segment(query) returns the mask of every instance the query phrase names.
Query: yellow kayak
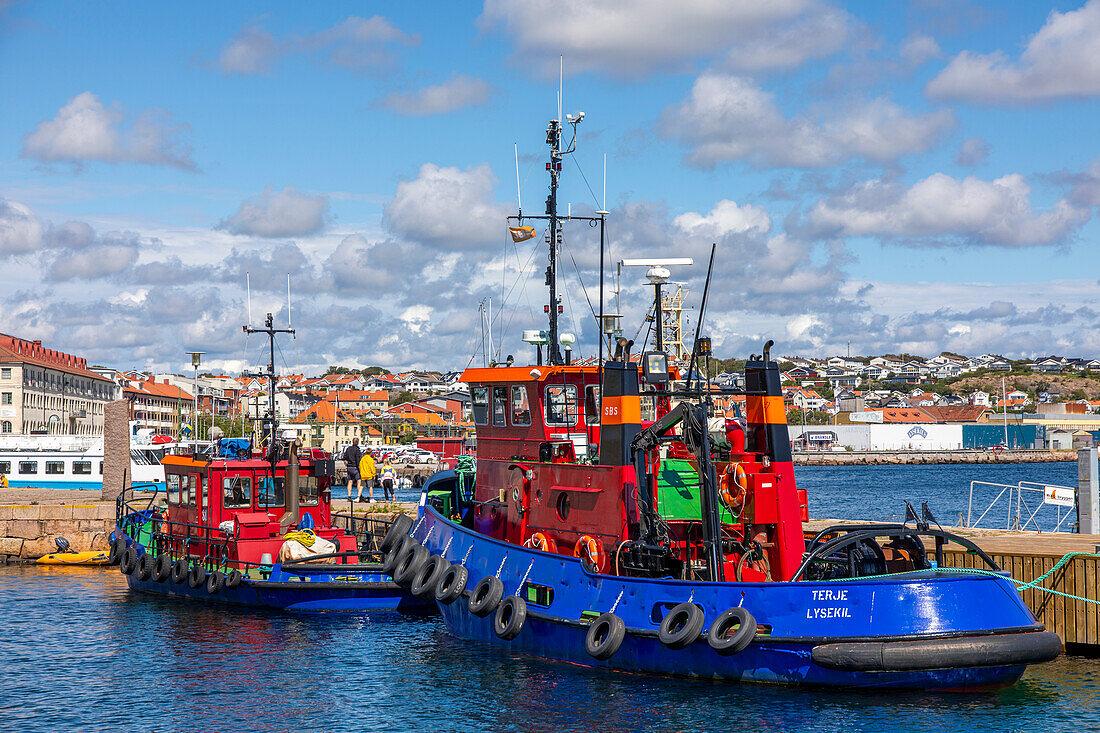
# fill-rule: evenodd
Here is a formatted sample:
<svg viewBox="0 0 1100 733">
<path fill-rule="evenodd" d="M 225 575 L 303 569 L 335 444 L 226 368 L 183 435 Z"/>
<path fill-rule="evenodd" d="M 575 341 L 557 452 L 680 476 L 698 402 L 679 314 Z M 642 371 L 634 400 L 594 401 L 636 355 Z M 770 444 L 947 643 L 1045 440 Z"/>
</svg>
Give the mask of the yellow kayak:
<svg viewBox="0 0 1100 733">
<path fill-rule="evenodd" d="M 37 559 L 37 564 L 54 565 L 104 565 L 108 564 L 108 553 L 105 551 L 86 551 L 82 552 L 59 552 L 46 555 Z"/>
</svg>

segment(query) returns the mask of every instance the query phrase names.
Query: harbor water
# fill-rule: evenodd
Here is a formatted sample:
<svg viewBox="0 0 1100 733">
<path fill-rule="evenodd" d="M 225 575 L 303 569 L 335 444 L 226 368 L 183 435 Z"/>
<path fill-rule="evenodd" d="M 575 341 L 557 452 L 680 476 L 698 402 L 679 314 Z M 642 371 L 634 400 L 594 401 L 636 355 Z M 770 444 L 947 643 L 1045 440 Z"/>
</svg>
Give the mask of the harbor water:
<svg viewBox="0 0 1100 733">
<path fill-rule="evenodd" d="M 6 681 L 0 689 L 0 730 L 164 731 L 405 730 L 462 731 L 651 731 L 741 729 L 759 731 L 1051 731 L 1100 729 L 1100 660 L 1071 656 L 1028 670 L 1021 682 L 1009 689 L 971 695 L 802 689 L 608 673 L 520 656 L 450 638 L 438 618 L 356 613 L 302 614 L 265 612 L 181 603 L 131 594 L 117 568 L 0 567 L 0 653 L 5 661 Z M 896 513 L 903 496 L 952 512 L 971 479 L 1064 481 L 1076 475 L 1073 464 L 1014 466 L 1015 471 L 992 479 L 986 466 L 798 468 L 799 483 L 810 490 L 812 515 L 880 519 Z"/>
</svg>

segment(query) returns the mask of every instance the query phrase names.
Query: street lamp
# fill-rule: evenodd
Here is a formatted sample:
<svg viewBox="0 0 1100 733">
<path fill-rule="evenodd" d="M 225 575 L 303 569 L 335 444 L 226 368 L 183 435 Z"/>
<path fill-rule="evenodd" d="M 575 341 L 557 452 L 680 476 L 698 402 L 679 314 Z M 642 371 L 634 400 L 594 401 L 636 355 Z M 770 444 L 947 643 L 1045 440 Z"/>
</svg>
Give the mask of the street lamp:
<svg viewBox="0 0 1100 733">
<path fill-rule="evenodd" d="M 192 365 L 194 370 L 193 387 L 193 405 L 192 422 L 194 439 L 198 441 L 198 424 L 197 420 L 198 412 L 198 395 L 197 374 L 198 368 L 201 362 L 201 357 L 206 352 L 196 351 L 187 352 L 191 357 Z"/>
</svg>

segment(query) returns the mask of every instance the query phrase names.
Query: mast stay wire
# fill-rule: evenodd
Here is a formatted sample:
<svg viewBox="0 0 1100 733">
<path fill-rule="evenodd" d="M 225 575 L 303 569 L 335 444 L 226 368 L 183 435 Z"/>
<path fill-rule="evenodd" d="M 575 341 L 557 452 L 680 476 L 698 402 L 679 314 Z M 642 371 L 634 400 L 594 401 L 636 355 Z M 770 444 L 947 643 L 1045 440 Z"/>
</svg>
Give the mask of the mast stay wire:
<svg viewBox="0 0 1100 733">
<path fill-rule="evenodd" d="M 526 285 L 529 277 L 525 278 L 523 275 L 533 259 L 537 251 L 537 247 L 533 246 L 527 261 L 521 269 L 513 286 L 512 291 L 514 287 L 522 282 L 521 292 L 526 293 Z M 517 297 L 515 303 L 502 330 L 502 334 L 509 329 L 518 309 L 520 303 Z M 527 300 L 529 308 L 532 312 L 532 318 L 534 316 L 528 295 Z M 503 321 L 503 315 L 504 307 L 499 310 L 501 320 Z M 508 295 L 512 294 L 510 290 Z"/>
</svg>

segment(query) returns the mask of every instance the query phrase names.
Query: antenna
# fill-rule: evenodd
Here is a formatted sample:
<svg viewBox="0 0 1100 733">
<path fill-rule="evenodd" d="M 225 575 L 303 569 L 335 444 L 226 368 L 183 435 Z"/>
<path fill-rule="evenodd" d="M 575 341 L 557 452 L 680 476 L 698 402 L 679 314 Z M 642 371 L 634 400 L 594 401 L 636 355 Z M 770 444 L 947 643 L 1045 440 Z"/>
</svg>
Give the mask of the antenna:
<svg viewBox="0 0 1100 733">
<path fill-rule="evenodd" d="M 602 210 L 607 211 L 606 202 L 606 195 L 607 173 L 607 157 L 606 152 L 603 157 L 603 197 L 602 199 L 603 203 Z"/>
<path fill-rule="evenodd" d="M 287 290 L 288 312 L 288 328 L 292 329 L 291 308 L 291 277 L 289 273 L 287 275 Z"/>
<path fill-rule="evenodd" d="M 517 206 L 520 213 L 522 216 L 522 202 L 521 198 L 520 175 L 518 160 L 518 143 L 514 143 L 515 159 L 515 165 L 517 189 Z"/>
<path fill-rule="evenodd" d="M 250 285 L 250 273 L 246 271 L 246 283 L 247 301 L 248 321 L 249 327 L 252 323 L 251 314 L 251 308 Z"/>
<path fill-rule="evenodd" d="M 563 85 L 563 55 L 559 57 L 559 79 L 558 102 L 557 118 L 560 122 L 562 119 Z"/>
</svg>

